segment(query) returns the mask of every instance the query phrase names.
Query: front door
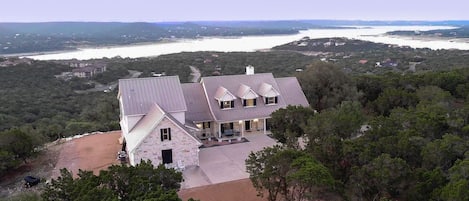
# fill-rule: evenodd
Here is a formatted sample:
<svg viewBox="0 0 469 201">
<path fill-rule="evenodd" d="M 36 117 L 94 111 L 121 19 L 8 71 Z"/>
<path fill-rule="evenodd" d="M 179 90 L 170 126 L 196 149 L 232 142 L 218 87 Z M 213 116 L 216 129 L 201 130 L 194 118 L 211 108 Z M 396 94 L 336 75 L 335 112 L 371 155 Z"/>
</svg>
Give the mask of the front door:
<svg viewBox="0 0 469 201">
<path fill-rule="evenodd" d="M 169 164 L 173 162 L 172 159 L 172 149 L 167 149 L 169 150 L 162 150 L 163 165 L 164 164 Z"/>
<path fill-rule="evenodd" d="M 251 121 L 249 120 L 247 121 L 245 121 L 245 129 L 246 131 L 250 131 L 251 129 Z"/>
</svg>

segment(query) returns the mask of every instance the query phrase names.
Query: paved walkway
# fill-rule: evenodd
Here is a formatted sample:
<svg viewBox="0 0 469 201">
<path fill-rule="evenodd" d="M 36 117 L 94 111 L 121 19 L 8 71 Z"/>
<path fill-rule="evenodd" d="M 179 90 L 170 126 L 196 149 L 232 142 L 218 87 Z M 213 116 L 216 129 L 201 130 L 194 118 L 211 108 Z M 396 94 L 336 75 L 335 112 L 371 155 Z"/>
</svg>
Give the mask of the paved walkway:
<svg viewBox="0 0 469 201">
<path fill-rule="evenodd" d="M 249 174 L 246 172 L 245 161 L 252 150 L 254 152 L 261 150 L 265 147 L 276 144 L 275 140 L 263 134 L 257 134 L 255 135 L 245 135 L 249 142 L 206 148 L 201 149 L 199 153 L 199 167 L 188 167 L 183 173 L 185 182 L 184 180 L 182 187 L 186 189 L 195 187 L 221 183 L 231 181 L 248 178 Z"/>
</svg>

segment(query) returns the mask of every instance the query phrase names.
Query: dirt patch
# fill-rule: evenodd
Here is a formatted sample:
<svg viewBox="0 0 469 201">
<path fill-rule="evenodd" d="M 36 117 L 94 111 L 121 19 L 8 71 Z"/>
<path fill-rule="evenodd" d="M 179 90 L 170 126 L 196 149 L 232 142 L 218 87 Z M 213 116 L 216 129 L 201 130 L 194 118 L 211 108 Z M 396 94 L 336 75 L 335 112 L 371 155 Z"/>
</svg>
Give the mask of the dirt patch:
<svg viewBox="0 0 469 201">
<path fill-rule="evenodd" d="M 43 183 L 39 184 L 39 185 L 32 188 L 24 188 L 24 177 L 28 176 L 28 175 L 40 178 L 42 182 L 43 181 L 48 180 L 52 175 L 52 171 L 56 163 L 57 163 L 58 157 L 62 148 L 62 144 L 61 145 L 58 141 L 47 144 L 44 150 L 40 152 L 37 158 L 31 160 L 19 167 L 15 170 L 0 178 L 0 198 L 9 197 L 15 195 L 20 192 L 36 192 L 42 189 Z"/>
<path fill-rule="evenodd" d="M 100 170 L 105 169 L 111 165 L 120 163 L 117 159 L 117 152 L 122 149 L 118 140 L 121 135 L 120 131 L 110 132 L 78 137 L 73 139 L 57 141 L 46 148 L 40 156 L 28 164 L 18 169 L 15 174 L 8 175 L 0 180 L 0 198 L 12 196 L 19 192 L 32 191 L 40 191 L 45 183 L 42 183 L 32 188 L 27 189 L 23 188 L 23 178 L 28 175 L 39 177 L 43 181 L 51 178 L 55 178 L 60 175 L 60 169 L 66 168 L 76 174 L 79 169 L 90 170 L 97 174 Z M 251 201 L 265 201 L 265 198 L 258 197 L 256 192 L 249 179 L 240 180 L 217 184 L 182 190 L 178 193 L 184 201 L 191 197 L 203 201 L 217 201 L 221 200 L 226 201 L 236 200 Z"/>
<path fill-rule="evenodd" d="M 96 175 L 101 170 L 105 169 L 109 166 L 115 164 L 121 164 L 117 159 L 117 152 L 121 149 L 122 145 L 120 145 L 118 140 L 121 135 L 121 131 L 114 131 L 100 134 L 91 135 L 78 138 L 65 142 L 58 158 L 57 164 L 56 164 L 51 177 L 55 178 L 60 175 L 60 169 L 66 168 L 76 174 L 79 169 L 93 171 Z"/>
<path fill-rule="evenodd" d="M 228 201 L 237 201 L 241 200 L 246 201 L 265 201 L 268 199 L 257 196 L 257 192 L 249 179 L 244 179 L 228 182 L 205 186 L 182 190 L 178 193 L 182 200 L 187 200 L 190 198 L 198 199 L 202 201 L 221 201 L 219 200 Z"/>
<path fill-rule="evenodd" d="M 10 197 L 21 192 L 29 191 L 36 192 L 41 190 L 44 186 L 44 182 L 53 178 L 57 178 L 60 174 L 60 169 L 65 168 L 72 171 L 74 174 L 78 173 L 78 169 L 93 171 L 96 175 L 101 170 L 106 168 L 111 165 L 120 163 L 117 159 L 117 152 L 122 148 L 118 141 L 121 135 L 121 131 L 114 131 L 112 132 L 101 133 L 84 136 L 80 136 L 70 139 L 63 139 L 47 144 L 44 149 L 37 158 L 31 160 L 0 179 L 0 198 Z M 29 175 L 40 178 L 42 183 L 32 188 L 23 188 L 24 181 L 23 178 Z"/>
</svg>

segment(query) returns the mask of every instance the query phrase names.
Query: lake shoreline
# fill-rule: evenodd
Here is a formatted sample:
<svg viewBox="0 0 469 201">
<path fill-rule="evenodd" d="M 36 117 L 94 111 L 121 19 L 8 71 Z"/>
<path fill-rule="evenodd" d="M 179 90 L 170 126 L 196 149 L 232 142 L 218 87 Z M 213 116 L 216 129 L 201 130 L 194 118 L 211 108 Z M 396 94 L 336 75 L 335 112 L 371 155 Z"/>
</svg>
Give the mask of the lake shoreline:
<svg viewBox="0 0 469 201">
<path fill-rule="evenodd" d="M 342 37 L 379 43 L 392 44 L 402 46 L 409 46 L 413 48 L 448 49 L 454 49 L 469 50 L 469 39 L 465 40 L 458 40 L 454 39 L 448 40 L 444 38 L 424 38 L 395 36 L 387 35 L 386 32 L 397 30 L 429 30 L 446 28 L 448 29 L 454 27 L 434 26 L 378 26 L 364 28 L 356 27 L 352 29 L 312 29 L 301 31 L 297 34 L 268 35 L 213 37 L 204 37 L 193 39 L 188 38 L 180 39 L 172 39 L 168 41 L 160 42 L 160 41 L 123 45 L 84 47 L 71 51 L 57 51 L 53 53 L 45 52 L 37 53 L 33 55 L 29 54 L 20 56 L 40 60 L 61 60 L 76 59 L 83 60 L 119 57 L 126 58 L 155 57 L 162 55 L 184 52 L 213 51 L 216 52 L 244 52 L 267 51 L 276 46 L 299 40 L 307 36 L 312 39 Z"/>
</svg>

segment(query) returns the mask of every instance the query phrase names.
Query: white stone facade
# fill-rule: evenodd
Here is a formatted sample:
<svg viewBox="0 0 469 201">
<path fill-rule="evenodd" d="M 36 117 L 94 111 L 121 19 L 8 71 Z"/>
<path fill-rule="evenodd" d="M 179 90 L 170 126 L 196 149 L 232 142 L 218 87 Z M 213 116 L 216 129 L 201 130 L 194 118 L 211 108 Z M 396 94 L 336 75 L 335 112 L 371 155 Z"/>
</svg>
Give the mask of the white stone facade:
<svg viewBox="0 0 469 201">
<path fill-rule="evenodd" d="M 146 160 L 151 160 L 153 165 L 157 166 L 163 162 L 162 150 L 172 150 L 172 160 L 174 166 L 178 165 L 178 162 L 185 166 L 199 165 L 199 149 L 200 143 L 192 136 L 169 119 L 165 117 L 146 138 L 141 143 L 132 153 L 133 157 L 131 157 L 131 164 L 138 164 L 141 159 Z M 171 128 L 171 140 L 167 140 L 161 141 L 161 135 L 160 130 L 166 128 Z"/>
</svg>

